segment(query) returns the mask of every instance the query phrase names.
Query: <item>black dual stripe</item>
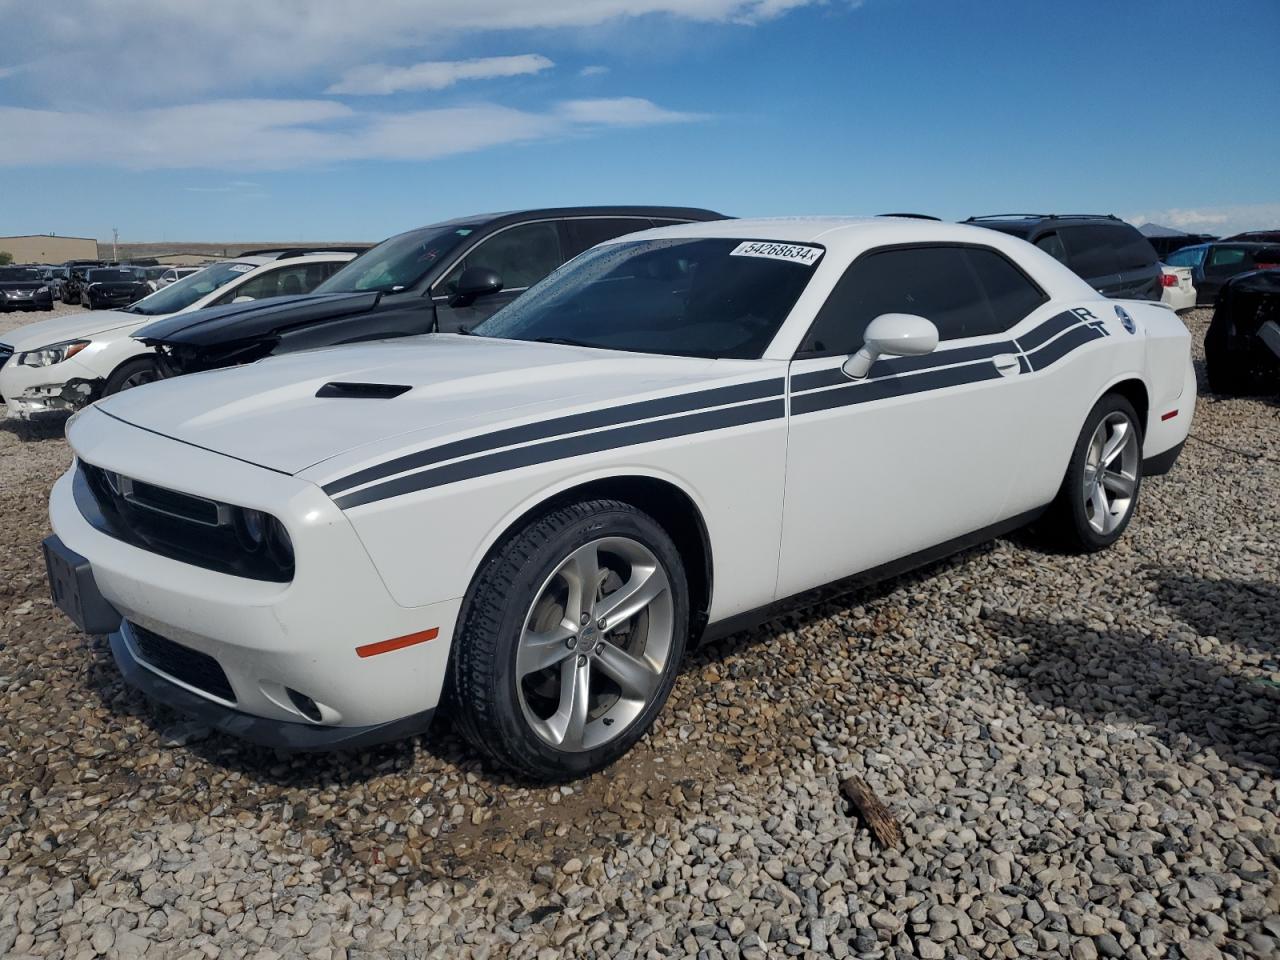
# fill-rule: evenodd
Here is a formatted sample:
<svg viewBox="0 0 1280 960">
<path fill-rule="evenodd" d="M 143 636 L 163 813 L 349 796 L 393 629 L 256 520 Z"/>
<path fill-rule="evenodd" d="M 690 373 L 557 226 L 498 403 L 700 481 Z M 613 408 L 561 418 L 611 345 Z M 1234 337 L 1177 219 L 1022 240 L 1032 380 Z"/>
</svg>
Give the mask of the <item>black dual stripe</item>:
<svg viewBox="0 0 1280 960">
<path fill-rule="evenodd" d="M 323 490 L 330 496 L 360 485 L 441 462 L 513 445 L 556 437 L 564 434 L 630 423 L 638 420 L 684 413 L 722 405 L 782 396 L 785 380 L 776 378 L 670 396 L 541 421 L 470 437 L 400 457 L 356 472 L 324 485 Z"/>
<path fill-rule="evenodd" d="M 538 464 L 640 444 L 784 418 L 785 400 L 778 398 L 720 409 L 710 410 L 593 433 L 576 435 L 494 453 L 444 465 L 384 482 L 335 498 L 335 504 L 343 510 L 451 483 Z"/>
<path fill-rule="evenodd" d="M 874 368 L 878 378 L 882 375 L 894 375 L 931 369 L 948 365 L 993 358 L 998 355 L 1018 352 L 1016 345 L 1011 341 L 1006 341 L 959 348 L 913 357 L 899 357 L 877 360 Z M 791 378 L 792 394 L 825 387 L 849 384 L 850 379 L 837 367 L 798 374 Z"/>
<path fill-rule="evenodd" d="M 1070 331 L 1038 351 L 1027 356 L 1033 371 L 1041 371 L 1079 347 L 1093 340 L 1103 338 L 1104 334 L 1090 326 L 1080 326 Z"/>
<path fill-rule="evenodd" d="M 1069 310 L 1055 315 L 1017 340 L 1017 346 L 1021 352 L 1030 353 L 1054 337 L 1079 323 L 1079 318 Z"/>
<path fill-rule="evenodd" d="M 889 377 L 851 384 L 841 388 L 793 396 L 791 402 L 791 415 L 801 415 L 848 405 L 875 401 L 995 379 L 1002 376 L 993 364 L 981 362 L 945 368 L 930 372 L 898 377 Z"/>
</svg>

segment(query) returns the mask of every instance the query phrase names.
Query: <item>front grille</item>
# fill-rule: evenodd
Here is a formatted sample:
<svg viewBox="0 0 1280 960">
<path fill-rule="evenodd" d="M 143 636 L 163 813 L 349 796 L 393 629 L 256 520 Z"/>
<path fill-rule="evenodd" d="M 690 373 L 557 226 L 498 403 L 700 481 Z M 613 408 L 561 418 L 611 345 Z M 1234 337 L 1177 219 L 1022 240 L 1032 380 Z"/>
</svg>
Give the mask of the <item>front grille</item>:
<svg viewBox="0 0 1280 960">
<path fill-rule="evenodd" d="M 151 552 L 207 569 L 253 579 L 287 584 L 294 576 L 292 549 L 274 549 L 269 545 L 248 543 L 241 533 L 236 508 L 226 504 L 141 482 L 80 461 L 73 482 L 73 492 L 81 514 L 100 532 Z"/>
<path fill-rule="evenodd" d="M 131 622 L 128 626 L 131 639 L 138 655 L 144 662 L 175 679 L 227 702 L 235 703 L 236 698 L 228 678 L 216 659 L 208 655 L 181 645 Z"/>
</svg>

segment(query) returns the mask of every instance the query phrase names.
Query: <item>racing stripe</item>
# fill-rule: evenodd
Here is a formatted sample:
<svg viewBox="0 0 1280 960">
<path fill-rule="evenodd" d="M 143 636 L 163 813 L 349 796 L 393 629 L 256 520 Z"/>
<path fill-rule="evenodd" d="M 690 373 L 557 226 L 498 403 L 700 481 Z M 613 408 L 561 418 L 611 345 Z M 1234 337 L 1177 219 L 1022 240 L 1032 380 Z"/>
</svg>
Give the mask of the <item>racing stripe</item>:
<svg viewBox="0 0 1280 960">
<path fill-rule="evenodd" d="M 1057 335 L 1079 323 L 1081 318 L 1068 310 L 1053 316 L 1026 334 L 1017 339 L 1018 348 L 1021 352 L 1030 353 Z"/>
<path fill-rule="evenodd" d="M 1038 371 L 1044 369 L 1086 343 L 1104 337 L 1105 333 L 1089 326 L 1078 326 L 1034 353 L 1030 353 L 1027 357 L 1033 370 Z"/>
<path fill-rule="evenodd" d="M 1001 374 L 992 363 L 979 362 L 905 376 L 894 376 L 851 383 L 844 377 L 846 386 L 824 391 L 812 392 L 791 397 L 791 415 L 801 415 L 843 406 L 897 397 L 999 378 Z"/>
<path fill-rule="evenodd" d="M 323 486 L 323 490 L 331 496 L 344 490 L 444 461 L 513 445 L 597 428 L 615 426 L 645 419 L 676 414 L 733 403 L 782 396 L 785 380 L 776 378 L 669 396 L 561 417 L 473 436 L 399 457 L 345 476 Z"/>
<path fill-rule="evenodd" d="M 1018 352 L 1015 344 L 1009 340 L 939 351 L 920 356 L 877 359 L 874 369 L 877 376 L 907 373 L 961 363 L 993 358 L 998 355 Z M 791 378 L 791 389 L 793 394 L 824 387 L 847 384 L 851 381 L 838 367 L 797 374 Z"/>
<path fill-rule="evenodd" d="M 727 408 L 691 413 L 682 416 L 556 439 L 454 462 L 390 480 L 334 498 L 337 506 L 343 510 L 443 485 L 533 465 L 645 443 L 783 418 L 785 411 L 784 399 L 776 398 Z"/>
</svg>

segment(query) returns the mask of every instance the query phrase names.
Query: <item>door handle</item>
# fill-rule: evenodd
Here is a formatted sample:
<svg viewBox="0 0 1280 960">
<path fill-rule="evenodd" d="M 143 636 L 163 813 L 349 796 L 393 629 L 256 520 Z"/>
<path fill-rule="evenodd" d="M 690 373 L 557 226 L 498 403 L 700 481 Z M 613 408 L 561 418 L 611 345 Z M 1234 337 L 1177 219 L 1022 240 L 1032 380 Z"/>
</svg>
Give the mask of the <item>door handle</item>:
<svg viewBox="0 0 1280 960">
<path fill-rule="evenodd" d="M 997 370 L 1002 376 L 1009 377 L 1018 375 L 1021 369 L 1019 356 L 1014 354 L 1001 354 L 993 357 L 993 362 Z"/>
</svg>

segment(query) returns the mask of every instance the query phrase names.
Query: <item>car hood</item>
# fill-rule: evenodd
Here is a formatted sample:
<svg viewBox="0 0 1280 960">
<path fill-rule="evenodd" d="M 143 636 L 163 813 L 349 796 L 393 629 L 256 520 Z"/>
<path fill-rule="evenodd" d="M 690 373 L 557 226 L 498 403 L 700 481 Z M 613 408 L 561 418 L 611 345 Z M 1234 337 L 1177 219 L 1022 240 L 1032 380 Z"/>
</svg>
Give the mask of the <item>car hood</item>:
<svg viewBox="0 0 1280 960">
<path fill-rule="evenodd" d="M 268 337 L 287 327 L 368 311 L 378 303 L 382 294 L 366 292 L 276 297 L 262 300 L 206 308 L 175 315 L 146 325 L 135 334 L 136 338 L 153 345 L 206 347 Z"/>
<path fill-rule="evenodd" d="M 0 290 L 27 289 L 33 290 L 48 286 L 50 282 L 39 280 L 37 281 L 0 281 Z"/>
<path fill-rule="evenodd" d="M 339 457 L 324 473 L 376 463 L 407 448 L 419 449 L 498 426 L 532 421 L 719 379 L 729 381 L 762 371 L 762 362 L 671 357 L 444 334 L 434 334 L 287 354 L 239 367 L 196 374 L 155 383 L 106 398 L 96 405 L 105 413 L 144 429 L 291 475 Z M 329 383 L 376 385 L 409 389 L 390 397 L 316 396 Z"/>
<path fill-rule="evenodd" d="M 117 311 L 93 311 L 55 317 L 23 326 L 0 335 L 0 339 L 14 348 L 15 352 L 37 349 L 44 346 L 69 340 L 84 339 L 123 327 L 137 325 L 137 316 Z"/>
</svg>

